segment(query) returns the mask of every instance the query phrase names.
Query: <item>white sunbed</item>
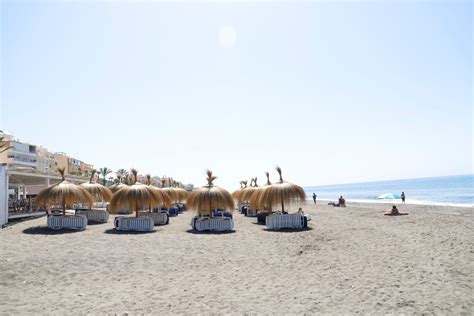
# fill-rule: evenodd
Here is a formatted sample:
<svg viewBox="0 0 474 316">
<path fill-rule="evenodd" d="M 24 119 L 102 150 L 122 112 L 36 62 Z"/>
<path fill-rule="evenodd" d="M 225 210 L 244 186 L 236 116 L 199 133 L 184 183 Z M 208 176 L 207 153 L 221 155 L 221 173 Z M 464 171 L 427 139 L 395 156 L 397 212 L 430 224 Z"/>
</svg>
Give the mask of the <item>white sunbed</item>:
<svg viewBox="0 0 474 316">
<path fill-rule="evenodd" d="M 234 226 L 233 219 L 228 217 L 216 217 L 212 218 L 206 217 L 202 217 L 194 216 L 191 222 L 191 226 L 194 230 L 199 231 L 211 231 L 220 232 L 229 231 L 233 230 Z"/>
<path fill-rule="evenodd" d="M 58 229 L 70 229 L 83 230 L 86 228 L 88 221 L 86 217 L 82 215 L 49 215 L 47 219 L 47 224 L 49 228 L 57 230 Z"/>
<path fill-rule="evenodd" d="M 299 213 L 293 214 L 272 214 L 266 217 L 266 227 L 272 230 L 285 229 L 302 229 L 307 227 L 307 222 L 312 218 Z"/>
<path fill-rule="evenodd" d="M 146 217 L 135 217 L 117 216 L 114 221 L 114 225 L 116 230 L 121 231 L 137 231 L 148 232 L 154 230 L 154 222 L 152 218 Z"/>
<path fill-rule="evenodd" d="M 169 222 L 169 215 L 165 212 L 151 212 L 143 211 L 138 213 L 139 217 L 145 217 L 150 218 L 154 221 L 154 225 L 167 225 Z"/>
<path fill-rule="evenodd" d="M 109 218 L 109 214 L 106 210 L 92 209 L 90 210 L 76 210 L 76 215 L 82 215 L 86 216 L 87 220 L 93 222 L 105 223 L 107 222 Z"/>
</svg>

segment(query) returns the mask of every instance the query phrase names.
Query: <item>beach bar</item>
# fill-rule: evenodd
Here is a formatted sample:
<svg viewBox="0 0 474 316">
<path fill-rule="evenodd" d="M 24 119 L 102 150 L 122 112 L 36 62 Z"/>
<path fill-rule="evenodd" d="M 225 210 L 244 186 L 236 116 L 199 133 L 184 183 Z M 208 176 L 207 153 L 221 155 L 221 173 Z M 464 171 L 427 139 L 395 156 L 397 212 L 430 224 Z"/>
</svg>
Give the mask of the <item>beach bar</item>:
<svg viewBox="0 0 474 316">
<path fill-rule="evenodd" d="M 39 211 L 35 209 L 34 203 L 34 199 L 38 192 L 47 187 L 60 181 L 61 177 L 57 174 L 46 173 L 31 169 L 21 169 L 9 167 L 4 163 L 0 165 L 0 227 L 6 225 L 10 219 L 40 216 L 45 214 L 45 211 Z M 84 177 L 68 176 L 67 180 L 73 183 L 79 184 L 85 181 Z M 22 208 L 18 209 L 19 200 Z"/>
</svg>

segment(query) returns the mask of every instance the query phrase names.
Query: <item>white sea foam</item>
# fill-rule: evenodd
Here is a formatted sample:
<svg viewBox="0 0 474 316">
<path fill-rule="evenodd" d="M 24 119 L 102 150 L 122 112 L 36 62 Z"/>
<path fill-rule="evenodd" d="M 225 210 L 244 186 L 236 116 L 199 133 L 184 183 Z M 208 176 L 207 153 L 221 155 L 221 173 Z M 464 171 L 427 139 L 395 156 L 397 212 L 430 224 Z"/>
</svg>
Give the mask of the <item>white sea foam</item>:
<svg viewBox="0 0 474 316">
<path fill-rule="evenodd" d="M 473 208 L 474 204 L 450 203 L 437 202 L 417 200 L 411 199 L 406 199 L 406 204 L 424 205 L 441 206 L 458 207 L 469 208 Z M 346 199 L 346 202 L 364 203 L 385 204 L 402 204 L 401 199 L 383 199 L 385 200 L 378 199 L 374 200 L 368 199 Z M 337 200 L 331 199 L 322 198 L 318 198 L 317 201 L 331 202 L 329 201 L 337 202 Z M 307 198 L 308 201 L 312 201 L 312 198 Z"/>
</svg>

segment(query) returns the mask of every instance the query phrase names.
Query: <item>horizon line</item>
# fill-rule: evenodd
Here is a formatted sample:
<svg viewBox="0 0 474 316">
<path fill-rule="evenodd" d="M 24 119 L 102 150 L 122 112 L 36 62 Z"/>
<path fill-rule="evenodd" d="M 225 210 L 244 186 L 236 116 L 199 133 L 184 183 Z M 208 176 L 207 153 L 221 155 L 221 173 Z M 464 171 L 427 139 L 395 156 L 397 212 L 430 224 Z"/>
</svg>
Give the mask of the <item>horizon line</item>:
<svg viewBox="0 0 474 316">
<path fill-rule="evenodd" d="M 403 178 L 399 179 L 383 180 L 366 181 L 360 182 L 351 182 L 341 183 L 331 184 L 319 185 L 307 186 L 303 186 L 303 188 L 327 187 L 333 186 L 350 185 L 358 184 L 379 183 L 384 182 L 399 181 L 420 180 L 427 179 L 442 178 L 449 177 L 470 176 L 474 176 L 474 173 L 469 173 L 467 174 L 443 175 L 444 176 L 432 176 L 413 178 Z"/>
</svg>

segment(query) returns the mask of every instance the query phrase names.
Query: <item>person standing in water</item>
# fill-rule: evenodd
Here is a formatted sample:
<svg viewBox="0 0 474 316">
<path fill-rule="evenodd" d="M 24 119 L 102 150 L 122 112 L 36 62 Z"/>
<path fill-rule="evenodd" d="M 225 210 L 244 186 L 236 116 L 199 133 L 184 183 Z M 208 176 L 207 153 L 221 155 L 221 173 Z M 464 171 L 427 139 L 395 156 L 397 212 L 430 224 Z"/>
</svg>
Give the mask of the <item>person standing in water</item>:
<svg viewBox="0 0 474 316">
<path fill-rule="evenodd" d="M 405 201 L 406 197 L 404 192 L 402 191 L 401 195 L 402 203 L 405 204 Z"/>
<path fill-rule="evenodd" d="M 317 196 L 314 192 L 312 197 L 313 197 L 314 204 L 316 204 L 316 202 Z"/>
</svg>

